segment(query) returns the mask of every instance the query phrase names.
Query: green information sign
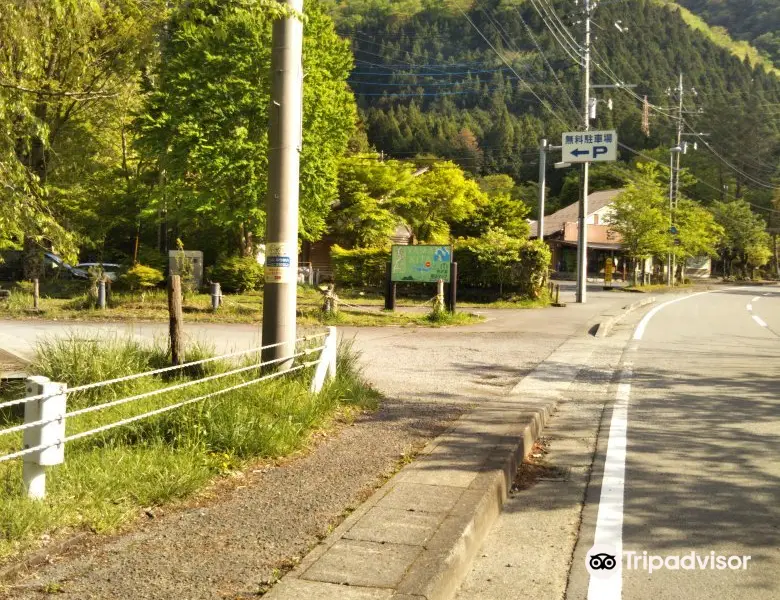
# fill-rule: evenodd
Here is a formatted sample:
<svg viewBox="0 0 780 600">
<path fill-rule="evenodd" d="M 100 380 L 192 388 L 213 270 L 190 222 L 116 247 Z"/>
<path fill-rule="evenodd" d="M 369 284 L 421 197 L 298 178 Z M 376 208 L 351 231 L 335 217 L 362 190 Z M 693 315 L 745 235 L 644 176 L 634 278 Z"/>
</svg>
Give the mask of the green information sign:
<svg viewBox="0 0 780 600">
<path fill-rule="evenodd" d="M 441 279 L 445 282 L 450 282 L 450 271 L 452 260 L 452 246 L 416 245 L 393 245 L 392 250 L 392 281 L 397 282 L 409 281 L 418 282 L 435 282 Z"/>
</svg>

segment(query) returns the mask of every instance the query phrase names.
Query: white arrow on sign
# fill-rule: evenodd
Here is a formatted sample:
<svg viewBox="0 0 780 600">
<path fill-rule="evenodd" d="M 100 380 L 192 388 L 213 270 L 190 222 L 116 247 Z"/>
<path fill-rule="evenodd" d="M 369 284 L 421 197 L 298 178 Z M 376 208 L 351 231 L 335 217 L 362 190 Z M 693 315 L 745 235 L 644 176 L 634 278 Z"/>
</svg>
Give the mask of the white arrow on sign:
<svg viewBox="0 0 780 600">
<path fill-rule="evenodd" d="M 562 137 L 562 156 L 564 161 L 580 163 L 589 162 L 608 162 L 617 160 L 617 133 L 613 131 L 591 131 L 587 132 L 572 132 L 564 133 Z"/>
</svg>

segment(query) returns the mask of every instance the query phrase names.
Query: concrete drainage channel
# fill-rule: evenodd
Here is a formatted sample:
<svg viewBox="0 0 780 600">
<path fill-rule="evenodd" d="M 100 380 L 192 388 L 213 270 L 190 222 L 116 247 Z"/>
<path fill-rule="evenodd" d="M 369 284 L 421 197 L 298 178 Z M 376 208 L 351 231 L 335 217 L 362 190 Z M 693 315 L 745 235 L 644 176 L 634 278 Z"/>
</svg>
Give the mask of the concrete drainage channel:
<svg viewBox="0 0 780 600">
<path fill-rule="evenodd" d="M 264 597 L 276 600 L 308 598 L 350 600 L 443 600 L 452 598 L 501 510 L 516 475 L 518 465 L 531 450 L 560 399 L 589 361 L 598 344 L 590 336 L 570 339 L 515 386 L 507 396 L 496 401 L 487 401 L 463 417 L 451 430 L 434 440 L 417 460 L 403 469 L 354 512 L 332 534 L 310 553 Z"/>
</svg>

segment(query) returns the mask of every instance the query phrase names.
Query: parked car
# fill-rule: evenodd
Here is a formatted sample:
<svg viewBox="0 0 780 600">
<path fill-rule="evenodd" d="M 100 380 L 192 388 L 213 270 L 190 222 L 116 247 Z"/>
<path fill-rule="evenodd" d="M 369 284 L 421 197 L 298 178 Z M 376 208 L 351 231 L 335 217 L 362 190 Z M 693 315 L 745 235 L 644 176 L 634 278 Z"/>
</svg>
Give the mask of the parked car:
<svg viewBox="0 0 780 600">
<path fill-rule="evenodd" d="M 89 269 L 97 267 L 102 268 L 103 272 L 110 281 L 114 282 L 118 279 L 122 267 L 119 264 L 113 263 L 85 262 L 87 263 L 80 263 L 74 268 L 88 272 Z"/>
<path fill-rule="evenodd" d="M 85 279 L 89 279 L 89 274 L 86 270 L 71 266 L 67 263 L 59 256 L 50 252 L 44 252 L 44 267 L 47 271 L 66 278 Z"/>
</svg>

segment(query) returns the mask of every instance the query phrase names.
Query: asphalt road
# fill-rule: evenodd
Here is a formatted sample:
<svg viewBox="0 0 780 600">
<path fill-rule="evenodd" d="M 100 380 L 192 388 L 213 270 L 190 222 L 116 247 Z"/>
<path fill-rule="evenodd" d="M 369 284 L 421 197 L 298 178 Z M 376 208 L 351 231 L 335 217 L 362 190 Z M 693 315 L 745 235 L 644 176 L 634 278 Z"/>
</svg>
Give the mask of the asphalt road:
<svg viewBox="0 0 780 600">
<path fill-rule="evenodd" d="M 692 297 L 666 306 L 639 325 L 624 364 L 625 369 L 610 425 L 618 425 L 622 412 L 620 395 L 626 396 L 627 437 L 617 429 L 610 432 L 605 471 L 611 486 L 619 469 L 621 443 L 627 438 L 623 506 L 618 495 L 600 495 L 595 534 L 601 542 L 623 550 L 622 579 L 618 570 L 609 578 L 589 582 L 589 598 L 608 600 L 621 597 L 617 579 L 621 578 L 623 599 L 676 598 L 739 598 L 744 600 L 780 598 L 780 462 L 777 455 L 780 442 L 780 293 L 772 288 L 750 287 Z M 650 555 L 663 558 L 664 566 L 650 573 Z M 573 584 L 569 598 L 582 598 L 584 591 Z M 580 540 L 587 539 L 590 527 L 585 527 Z M 618 524 L 622 513 L 622 538 Z"/>
<path fill-rule="evenodd" d="M 780 300 L 779 288 L 757 286 L 669 298 L 620 325 L 606 343 L 601 361 L 622 345 L 622 358 L 607 366 L 600 390 L 575 387 L 551 426 L 549 463 L 568 473 L 564 481 L 544 481 L 512 497 L 465 581 L 459 598 L 517 598 L 522 590 L 538 598 L 577 600 L 713 599 L 762 600 L 780 598 Z M 594 554 L 608 554 L 620 559 L 614 569 L 587 569 Z"/>
</svg>

